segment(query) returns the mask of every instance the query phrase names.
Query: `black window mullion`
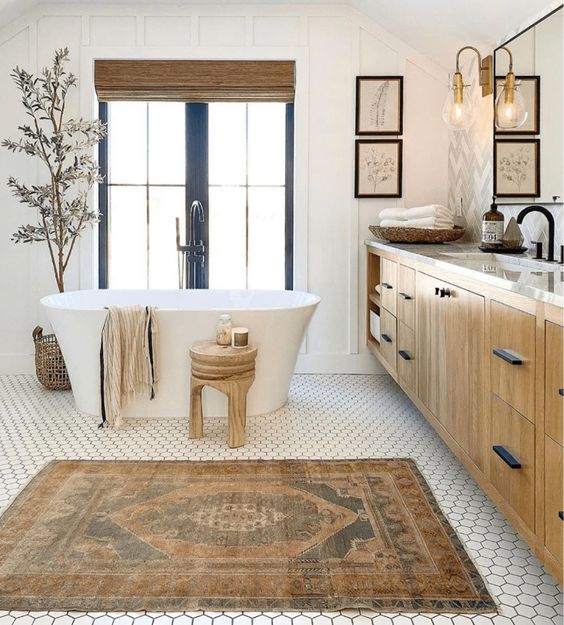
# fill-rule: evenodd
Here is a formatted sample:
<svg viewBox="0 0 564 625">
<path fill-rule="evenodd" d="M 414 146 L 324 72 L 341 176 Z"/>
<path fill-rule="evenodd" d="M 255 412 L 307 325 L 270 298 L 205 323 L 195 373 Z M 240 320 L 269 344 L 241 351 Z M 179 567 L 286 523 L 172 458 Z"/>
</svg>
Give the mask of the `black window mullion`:
<svg viewBox="0 0 564 625">
<path fill-rule="evenodd" d="M 208 266 L 209 262 L 209 188 L 208 153 L 208 105 L 204 103 L 187 103 L 186 108 L 186 239 L 190 238 L 190 227 L 189 210 L 193 200 L 200 200 L 204 209 L 205 219 L 203 223 L 197 222 L 193 238 L 202 240 L 205 247 L 205 261 L 203 266 L 199 266 L 194 276 L 186 269 L 189 281 L 188 288 L 208 288 L 209 280 Z"/>
<path fill-rule="evenodd" d="M 290 103 L 286 105 L 286 147 L 285 170 L 285 286 L 286 290 L 293 290 L 294 252 L 294 104 Z"/>
<path fill-rule="evenodd" d="M 98 209 L 100 216 L 100 221 L 98 227 L 98 283 L 100 289 L 108 289 L 108 247 L 109 227 L 108 223 L 109 219 L 108 202 L 108 134 L 98 143 L 98 161 L 100 173 L 102 180 L 98 186 Z M 108 102 L 99 102 L 99 120 L 106 124 L 108 123 Z"/>
</svg>

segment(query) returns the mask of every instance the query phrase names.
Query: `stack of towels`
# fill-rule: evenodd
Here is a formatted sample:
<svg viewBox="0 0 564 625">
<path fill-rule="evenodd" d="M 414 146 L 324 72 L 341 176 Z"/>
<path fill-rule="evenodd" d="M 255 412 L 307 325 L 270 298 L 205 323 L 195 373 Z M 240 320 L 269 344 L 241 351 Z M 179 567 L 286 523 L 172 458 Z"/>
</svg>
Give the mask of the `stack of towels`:
<svg viewBox="0 0 564 625">
<path fill-rule="evenodd" d="M 407 209 L 391 208 L 382 210 L 380 216 L 380 227 L 401 227 L 414 228 L 449 229 L 453 228 L 453 214 L 450 209 L 442 205 L 432 204 L 432 205 L 416 207 Z"/>
</svg>

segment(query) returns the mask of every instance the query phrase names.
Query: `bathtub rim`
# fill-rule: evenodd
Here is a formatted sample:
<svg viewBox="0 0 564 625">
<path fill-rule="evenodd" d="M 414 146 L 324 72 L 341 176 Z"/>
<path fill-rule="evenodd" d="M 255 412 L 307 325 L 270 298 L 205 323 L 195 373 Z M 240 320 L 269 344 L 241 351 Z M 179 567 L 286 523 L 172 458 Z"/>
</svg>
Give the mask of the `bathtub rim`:
<svg viewBox="0 0 564 625">
<path fill-rule="evenodd" d="M 222 306 L 206 306 L 190 308 L 170 307 L 162 307 L 155 305 L 157 312 L 216 312 L 227 310 L 252 312 L 265 311 L 299 310 L 317 306 L 321 301 L 321 296 L 307 291 L 264 289 L 145 289 L 76 289 L 59 293 L 52 293 L 41 298 L 39 303 L 45 308 L 56 310 L 83 312 L 103 312 L 107 311 L 107 306 L 93 307 L 75 307 L 52 302 L 54 298 L 63 297 L 69 295 L 105 292 L 142 293 L 168 293 L 195 290 L 229 294 L 234 293 L 244 293 L 250 291 L 264 293 L 290 293 L 309 297 L 311 301 L 297 305 L 262 306 L 258 307 L 230 308 L 228 301 Z M 136 305 L 132 303 L 127 305 Z"/>
</svg>

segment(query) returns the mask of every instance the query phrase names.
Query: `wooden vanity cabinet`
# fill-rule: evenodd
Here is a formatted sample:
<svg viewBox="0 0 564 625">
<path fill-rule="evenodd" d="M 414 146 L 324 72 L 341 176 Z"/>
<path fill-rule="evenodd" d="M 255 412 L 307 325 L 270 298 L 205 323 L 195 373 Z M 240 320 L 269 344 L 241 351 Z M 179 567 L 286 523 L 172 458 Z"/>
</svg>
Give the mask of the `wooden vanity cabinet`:
<svg viewBox="0 0 564 625">
<path fill-rule="evenodd" d="M 368 335 L 367 346 L 408 395 L 450 448 L 561 584 L 564 578 L 563 537 L 564 533 L 563 438 L 564 406 L 564 315 L 562 307 L 537 301 L 434 266 L 414 254 L 406 255 L 390 246 L 370 247 L 368 277 L 368 309 L 379 310 L 381 331 L 392 340 L 378 345 Z M 373 294 L 375 283 L 389 285 L 380 299 Z"/>
<path fill-rule="evenodd" d="M 484 429 L 482 415 L 484 338 L 485 334 L 484 307 L 484 297 L 420 272 L 417 277 L 417 303 L 418 394 L 421 400 L 480 469 L 484 467 Z"/>
<path fill-rule="evenodd" d="M 564 445 L 563 427 L 564 417 L 564 343 L 563 339 L 564 331 L 563 327 L 548 320 L 545 324 L 545 386 L 544 390 L 545 400 L 545 433 L 560 445 Z"/>
</svg>

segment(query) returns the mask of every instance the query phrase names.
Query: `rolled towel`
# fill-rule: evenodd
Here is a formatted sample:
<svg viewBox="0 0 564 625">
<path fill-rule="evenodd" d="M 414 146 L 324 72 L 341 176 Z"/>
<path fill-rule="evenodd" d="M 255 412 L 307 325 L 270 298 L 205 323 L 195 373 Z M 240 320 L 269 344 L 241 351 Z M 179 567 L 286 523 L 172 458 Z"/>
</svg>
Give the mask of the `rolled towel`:
<svg viewBox="0 0 564 625">
<path fill-rule="evenodd" d="M 424 206 L 410 208 L 406 209 L 392 208 L 382 210 L 379 215 L 380 219 L 407 220 L 438 216 L 448 218 L 452 218 L 452 211 L 443 205 L 433 204 Z"/>
</svg>

